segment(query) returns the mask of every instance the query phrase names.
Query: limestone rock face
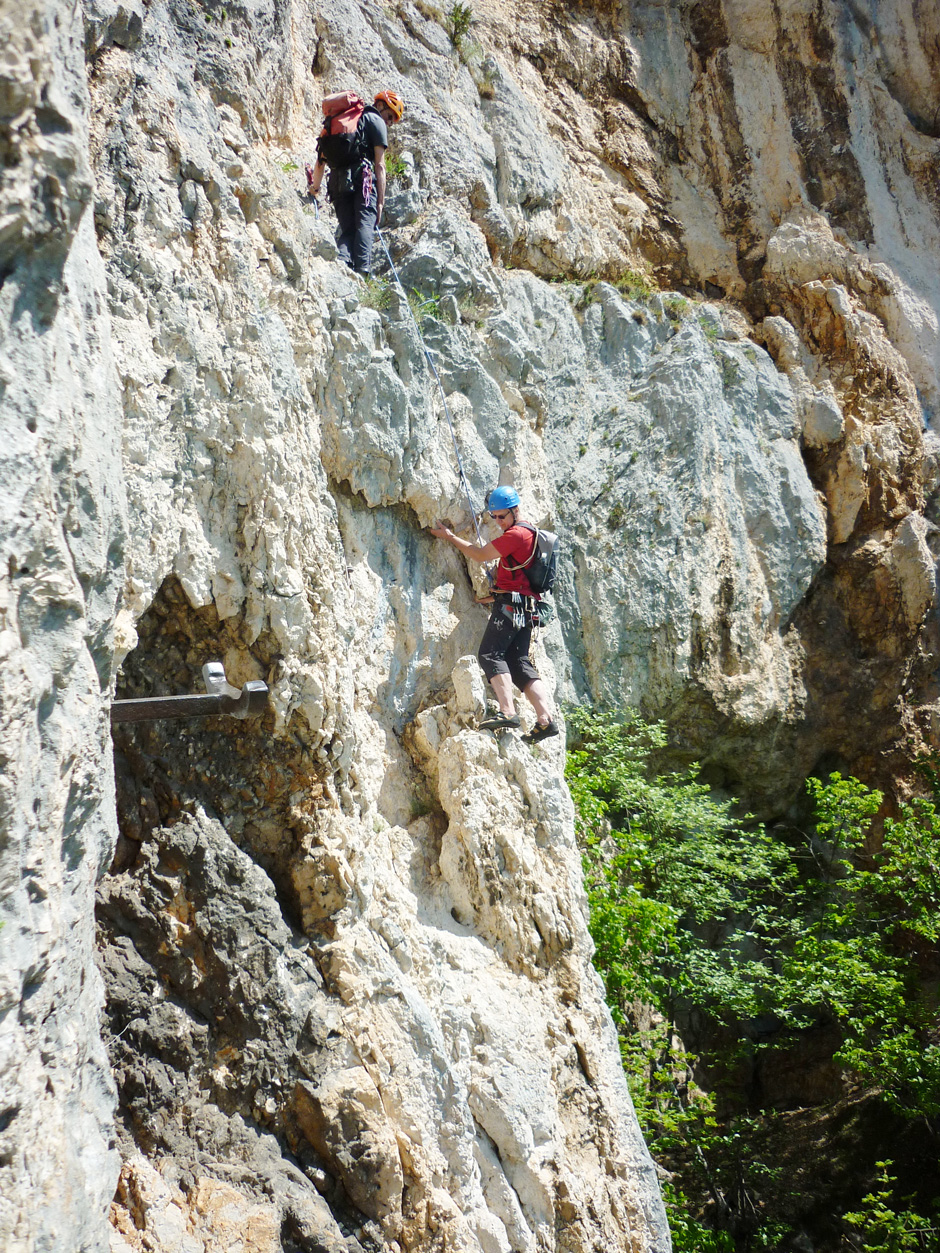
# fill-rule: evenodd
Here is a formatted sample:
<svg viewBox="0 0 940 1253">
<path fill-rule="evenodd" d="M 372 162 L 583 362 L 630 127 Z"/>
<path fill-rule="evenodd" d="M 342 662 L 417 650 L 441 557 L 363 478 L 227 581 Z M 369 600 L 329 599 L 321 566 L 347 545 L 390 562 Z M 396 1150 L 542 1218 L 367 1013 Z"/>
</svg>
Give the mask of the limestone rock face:
<svg viewBox="0 0 940 1253">
<path fill-rule="evenodd" d="M 537 665 L 558 696 L 631 704 L 669 721 L 678 743 L 771 814 L 788 805 L 817 760 L 834 756 L 876 782 L 903 775 L 905 744 L 936 725 L 934 517 L 940 457 L 929 429 L 938 393 L 937 19 L 927 5 L 725 3 L 564 8 L 480 0 L 471 39 L 458 51 L 428 5 L 86 0 L 82 12 L 32 2 L 2 20 L 0 294 L 3 451 L 0 853 L 3 952 L 0 1030 L 0 1234 L 9 1249 L 214 1253 L 239 1239 L 251 1250 L 665 1253 L 670 1244 L 654 1170 L 639 1136 L 591 954 L 560 739 L 534 749 L 475 731 L 488 696 L 473 655 L 487 618 L 464 560 L 425 531 L 440 516 L 471 536 L 471 509 L 500 478 L 519 487 L 528 516 L 563 535 L 558 617 L 536 646 Z M 406 97 L 382 235 L 408 293 L 339 266 L 331 213 L 302 194 L 326 92 L 385 86 Z M 272 696 L 264 718 L 139 725 L 106 734 L 111 694 L 150 695 L 193 691 L 204 662 L 222 659 L 231 683 L 265 678 Z M 98 877 L 98 969 L 92 965 L 92 887 Z M 102 976 L 110 1073 L 97 1035 Z"/>
<path fill-rule="evenodd" d="M 123 507 L 119 386 L 111 354 L 105 276 L 88 211 L 93 183 L 87 144 L 87 99 L 81 20 L 68 20 L 55 4 L 29 3 L 0 15 L 0 147 L 2 151 L 0 238 L 0 388 L 2 415 L 0 542 L 0 1036 L 0 1245 L 7 1251 L 107 1247 L 104 1223 L 119 1161 L 112 1144 L 113 1089 L 98 1029 L 102 987 L 94 962 L 93 892 L 96 880 L 110 862 L 116 837 L 108 714 L 113 655 L 111 629 L 122 580 Z"/>
</svg>

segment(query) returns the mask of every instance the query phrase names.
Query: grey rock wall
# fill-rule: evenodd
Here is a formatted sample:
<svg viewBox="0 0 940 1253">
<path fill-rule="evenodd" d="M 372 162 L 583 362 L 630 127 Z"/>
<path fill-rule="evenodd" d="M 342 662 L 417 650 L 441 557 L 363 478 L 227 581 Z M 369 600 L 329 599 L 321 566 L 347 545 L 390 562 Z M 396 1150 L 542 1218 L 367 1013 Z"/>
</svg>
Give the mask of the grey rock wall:
<svg viewBox="0 0 940 1253">
<path fill-rule="evenodd" d="M 204 1253 L 242 1238 L 251 1250 L 667 1250 L 669 1243 L 653 1167 L 639 1138 L 591 955 L 559 744 L 530 749 L 473 731 L 487 695 L 472 657 L 486 618 L 462 559 L 425 533 L 438 516 L 472 533 L 449 430 L 405 297 L 338 266 L 331 218 L 300 195 L 326 91 L 391 86 L 407 99 L 385 235 L 436 363 L 475 499 L 503 475 L 566 543 L 557 621 L 538 644 L 537 662 L 558 695 L 631 704 L 670 722 L 683 747 L 777 813 L 823 753 L 884 766 L 911 730 L 926 736 L 937 715 L 929 636 L 935 595 L 929 502 L 940 478 L 925 424 L 936 388 L 935 157 L 932 19 L 921 5 L 883 13 L 756 4 L 546 13 L 543 6 L 480 4 L 471 43 L 458 55 L 429 6 L 86 0 L 84 20 L 35 5 L 4 19 L 1 275 L 4 533 L 0 852 L 4 919 L 0 1227 L 11 1249 L 104 1249 L 110 1196 L 112 1253 Z M 118 848 L 106 706 L 115 669 L 120 694 L 187 692 L 207 660 L 223 659 L 230 680 L 267 679 L 271 709 L 262 721 L 154 725 L 116 734 Z M 100 875 L 98 941 L 114 1092 L 97 1035 L 101 986 L 91 961 L 91 892 Z"/>
<path fill-rule="evenodd" d="M 467 725 L 483 706 L 482 680 L 464 661 L 485 621 L 464 568 L 422 530 L 440 512 L 468 522 L 446 425 L 405 300 L 366 287 L 336 265 L 331 223 L 297 195 L 315 104 L 307 68 L 317 49 L 357 57 L 358 74 L 391 72 L 383 17 L 370 25 L 355 8 L 330 10 L 343 42 L 325 42 L 301 11 L 261 7 L 214 12 L 151 5 L 134 46 L 109 43 L 95 24 L 92 80 L 98 240 L 108 267 L 113 330 L 123 389 L 129 525 L 124 606 L 117 625 L 122 693 L 185 690 L 202 661 L 220 655 L 233 682 L 264 676 L 273 696 L 263 724 L 143 729 L 117 735 L 122 837 L 117 864 L 99 891 L 100 936 L 124 1164 L 115 1212 L 116 1245 L 168 1247 L 181 1212 L 194 1249 L 224 1239 L 219 1207 L 257 1223 L 259 1247 L 520 1249 L 667 1249 L 669 1240 L 653 1167 L 639 1136 L 589 951 L 570 805 L 560 780 L 558 746 L 537 761 L 519 743 L 502 750 Z M 431 196 L 403 186 L 429 224 L 401 271 L 406 282 L 450 300 L 452 323 L 425 318 L 475 492 L 498 477 L 501 464 L 530 464 L 524 486 L 546 510 L 551 495 L 537 432 L 503 397 L 525 382 L 541 347 L 521 339 L 483 235 L 459 206 L 470 187 L 450 148 L 429 132 L 420 176 Z M 461 321 L 457 298 L 490 302 L 492 337 Z M 419 83 L 456 70 L 447 43 Z M 271 46 L 290 54 L 248 62 L 248 48 Z M 574 336 L 569 303 L 561 294 L 549 298 Z"/>
<path fill-rule="evenodd" d="M 2 566 L 0 570 L 0 1090 L 0 1246 L 10 1251 L 107 1249 L 106 1217 L 119 1167 L 112 1127 L 115 1092 L 100 1035 L 101 982 L 94 959 L 93 897 L 96 880 L 110 863 L 116 835 L 108 712 L 113 657 L 112 626 L 123 575 L 124 493 L 120 451 L 121 410 L 118 380 L 112 357 L 105 277 L 91 218 L 92 180 L 87 138 L 88 103 L 81 17 L 54 4 L 27 4 L 0 15 L 4 53 L 0 76 L 1 195 L 4 208 L 0 230 L 0 430 Z"/>
</svg>

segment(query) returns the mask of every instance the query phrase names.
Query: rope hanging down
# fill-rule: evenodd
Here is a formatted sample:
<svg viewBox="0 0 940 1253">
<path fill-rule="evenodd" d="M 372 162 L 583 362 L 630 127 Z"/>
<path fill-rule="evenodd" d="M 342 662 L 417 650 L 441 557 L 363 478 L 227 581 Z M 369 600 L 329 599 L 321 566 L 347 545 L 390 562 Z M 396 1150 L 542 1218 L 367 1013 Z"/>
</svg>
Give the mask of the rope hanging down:
<svg viewBox="0 0 940 1253">
<path fill-rule="evenodd" d="M 460 479 L 463 486 L 474 523 L 477 538 L 481 546 L 485 544 L 479 526 L 476 511 L 474 507 L 453 424 L 440 377 L 420 330 L 416 319 L 407 298 L 407 294 L 395 266 L 381 230 L 376 226 L 376 231 L 395 279 L 402 293 L 405 303 L 423 349 L 425 357 L 438 387 L 453 443 Z"/>
</svg>

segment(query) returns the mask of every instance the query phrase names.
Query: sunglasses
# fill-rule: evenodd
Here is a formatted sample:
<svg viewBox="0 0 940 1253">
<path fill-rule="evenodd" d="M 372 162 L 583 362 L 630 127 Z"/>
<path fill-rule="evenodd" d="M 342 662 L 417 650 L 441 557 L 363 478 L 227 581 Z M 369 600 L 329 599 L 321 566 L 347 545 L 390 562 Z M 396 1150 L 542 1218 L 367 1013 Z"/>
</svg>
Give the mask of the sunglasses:
<svg viewBox="0 0 940 1253">
<path fill-rule="evenodd" d="M 511 511 L 501 512 L 496 512 L 490 511 L 490 516 L 497 521 L 502 521 L 511 516 Z"/>
</svg>

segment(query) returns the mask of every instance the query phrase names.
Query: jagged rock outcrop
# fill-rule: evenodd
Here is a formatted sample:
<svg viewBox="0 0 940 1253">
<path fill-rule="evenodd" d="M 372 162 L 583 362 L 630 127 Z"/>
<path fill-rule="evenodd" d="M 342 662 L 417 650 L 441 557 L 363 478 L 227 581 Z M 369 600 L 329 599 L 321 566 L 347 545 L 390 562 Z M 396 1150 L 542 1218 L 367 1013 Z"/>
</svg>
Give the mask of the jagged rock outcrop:
<svg viewBox="0 0 940 1253">
<path fill-rule="evenodd" d="M 423 533 L 437 515 L 470 526 L 448 431 L 405 298 L 338 267 L 330 219 L 298 194 L 326 90 L 391 85 L 407 98 L 386 235 L 440 371 L 469 481 L 478 497 L 504 473 L 566 541 L 559 621 L 543 636 L 538 663 L 565 694 L 633 704 L 669 720 L 684 750 L 775 814 L 821 757 L 888 779 L 902 775 L 905 737 L 935 735 L 933 500 L 940 476 L 929 420 L 936 408 L 938 284 L 936 16 L 924 6 L 722 4 L 577 8 L 487 2 L 459 55 L 430 6 L 86 0 L 82 14 L 34 4 L 3 18 L 2 356 L 5 445 L 2 866 L 4 918 L 0 1229 L 11 1248 L 105 1249 L 110 1195 L 114 1251 L 204 1253 L 240 1236 L 251 1249 L 664 1250 L 669 1245 L 653 1170 L 640 1142 L 590 957 L 560 746 L 529 749 L 472 731 L 485 692 L 471 655 L 485 619 L 461 559 Z M 100 986 L 91 958 L 91 888 L 115 847 L 105 709 L 115 665 L 124 695 L 191 690 L 202 663 L 221 657 L 232 682 L 266 678 L 272 698 L 265 720 L 143 727 L 115 736 L 120 841 L 99 891 L 99 941 L 123 1170 L 111 1141 L 111 1082 L 94 1026 Z"/>
</svg>

